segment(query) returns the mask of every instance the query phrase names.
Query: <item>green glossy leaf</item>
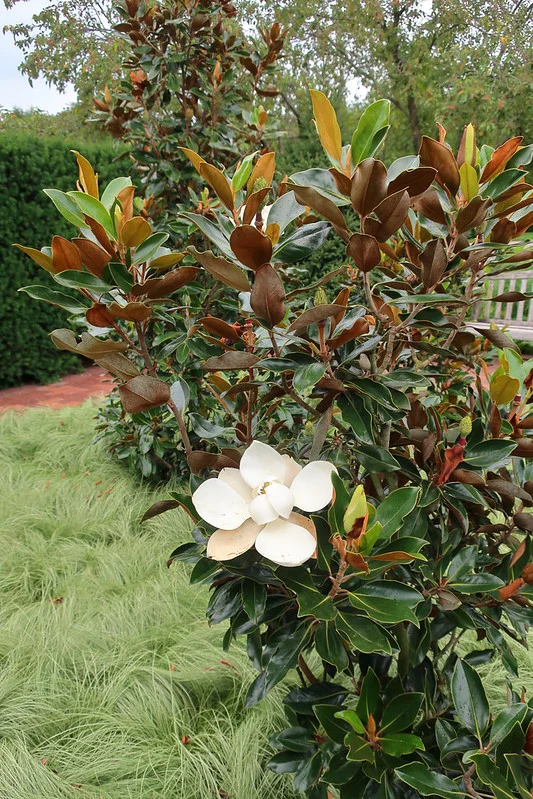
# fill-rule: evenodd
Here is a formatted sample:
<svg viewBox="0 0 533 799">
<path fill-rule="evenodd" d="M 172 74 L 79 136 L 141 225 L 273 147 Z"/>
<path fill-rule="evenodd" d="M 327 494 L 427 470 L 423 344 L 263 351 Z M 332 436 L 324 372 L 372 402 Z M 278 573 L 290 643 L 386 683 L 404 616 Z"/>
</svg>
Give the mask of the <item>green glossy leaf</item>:
<svg viewBox="0 0 533 799">
<path fill-rule="evenodd" d="M 347 667 L 349 663 L 347 652 L 342 639 L 336 629 L 334 622 L 322 622 L 316 630 L 315 637 L 315 648 L 322 659 L 334 666 L 341 671 Z"/>
<path fill-rule="evenodd" d="M 446 585 L 450 590 L 466 594 L 471 594 L 481 592 L 493 591 L 502 587 L 504 583 L 501 579 L 489 573 L 476 573 L 460 578 L 455 578 Z"/>
<path fill-rule="evenodd" d="M 304 212 L 305 207 L 298 203 L 296 199 L 293 191 L 287 191 L 286 193 L 274 201 L 270 207 L 267 219 L 267 225 L 275 224 L 279 225 L 281 234 L 290 223 L 299 217 Z"/>
<path fill-rule="evenodd" d="M 390 642 L 383 629 L 369 619 L 344 608 L 337 608 L 336 626 L 343 636 L 346 638 L 353 648 L 361 652 L 369 653 L 392 654 Z"/>
<path fill-rule="evenodd" d="M 306 755 L 300 752 L 286 751 L 275 754 L 266 765 L 268 769 L 279 775 L 290 773 L 294 773 L 306 759 Z"/>
<path fill-rule="evenodd" d="M 244 580 L 242 586 L 242 598 L 243 608 L 251 621 L 257 623 L 262 615 L 265 607 L 266 599 L 266 586 L 255 581 L 251 580 Z"/>
<path fill-rule="evenodd" d="M 79 207 L 75 200 L 67 194 L 61 191 L 54 189 L 43 189 L 44 193 L 52 200 L 57 209 L 66 220 L 77 227 L 88 227 Z"/>
<path fill-rule="evenodd" d="M 419 622 L 412 609 L 424 599 L 418 591 L 398 582 L 385 580 L 366 584 L 349 594 L 349 600 L 355 607 L 366 612 L 369 617 L 375 621 L 392 624 L 404 621 L 410 621 L 419 627 Z"/>
<path fill-rule="evenodd" d="M 355 449 L 355 455 L 360 464 L 370 473 L 379 472 L 392 472 L 401 468 L 399 462 L 385 449 L 376 445 L 368 445 L 360 442 Z"/>
<path fill-rule="evenodd" d="M 384 708 L 381 724 L 381 728 L 382 732 L 389 734 L 403 731 L 413 724 L 420 710 L 424 696 L 422 693 L 406 693 L 394 697 Z"/>
<path fill-rule="evenodd" d="M 338 708 L 334 705 L 325 704 L 323 705 L 315 705 L 313 709 L 316 716 L 329 738 L 335 743 L 343 745 L 345 737 L 349 730 L 346 724 L 341 721 L 337 716 Z"/>
<path fill-rule="evenodd" d="M 211 221 L 202 215 L 191 213 L 183 213 L 178 215 L 187 220 L 196 226 L 208 239 L 214 243 L 219 250 L 233 261 L 236 260 L 229 244 L 229 240 L 224 231 Z"/>
<path fill-rule="evenodd" d="M 421 489 L 417 487 L 402 487 L 391 492 L 378 506 L 376 512 L 375 520 L 381 524 L 382 528 L 380 536 L 382 540 L 387 539 L 396 533 L 401 530 L 401 526 L 404 519 L 416 506 Z"/>
<path fill-rule="evenodd" d="M 528 709 L 526 704 L 518 703 L 506 707 L 499 712 L 492 724 L 490 734 L 489 748 L 493 748 L 499 745 L 511 732 L 516 725 L 522 723 L 526 715 Z"/>
<path fill-rule="evenodd" d="M 170 235 L 166 233 L 154 233 L 146 239 L 135 249 L 135 253 L 132 262 L 136 264 L 147 262 L 155 256 L 162 245 L 166 242 Z"/>
<path fill-rule="evenodd" d="M 109 282 L 111 282 L 117 286 L 126 293 L 130 292 L 134 284 L 133 277 L 125 265 L 119 262 L 113 261 L 106 266 L 104 273 L 104 279 Z"/>
<path fill-rule="evenodd" d="M 113 290 L 116 286 L 104 282 L 103 280 L 89 272 L 78 270 L 67 270 L 54 275 L 54 279 L 60 284 L 70 288 L 75 288 L 80 287 L 101 294 Z"/>
<path fill-rule="evenodd" d="M 436 796 L 445 799 L 465 799 L 466 795 L 464 790 L 446 776 L 430 770 L 427 765 L 420 763 L 412 763 L 394 770 L 397 777 L 422 795 L 432 797 Z"/>
<path fill-rule="evenodd" d="M 112 179 L 103 192 L 100 200 L 103 206 L 109 211 L 118 194 L 125 188 L 132 185 L 131 177 L 118 177 L 113 180 Z"/>
<path fill-rule="evenodd" d="M 74 199 L 82 213 L 94 220 L 103 227 L 106 232 L 111 239 L 116 239 L 116 233 L 114 224 L 108 211 L 105 207 L 99 200 L 92 196 L 83 192 L 73 191 L 75 192 L 69 192 L 69 196 Z M 85 221 L 83 224 L 86 225 Z"/>
<path fill-rule="evenodd" d="M 313 756 L 308 759 L 300 766 L 295 774 L 294 781 L 294 788 L 296 792 L 303 793 L 311 789 L 318 779 L 322 766 L 322 756 L 320 752 L 316 752 Z"/>
<path fill-rule="evenodd" d="M 278 748 L 287 749 L 297 752 L 307 752 L 316 745 L 311 732 L 307 727 L 295 726 L 286 729 L 271 738 L 271 743 Z"/>
<path fill-rule="evenodd" d="M 507 459 L 516 447 L 516 442 L 503 439 L 493 439 L 491 440 L 483 441 L 472 447 L 467 448 L 465 455 L 465 462 L 474 467 L 482 469 L 489 469 L 493 470 L 504 464 Z"/>
<path fill-rule="evenodd" d="M 341 412 L 343 420 L 350 428 L 356 438 L 360 441 L 369 444 L 373 444 L 372 417 L 366 408 L 362 399 L 352 392 L 345 392 L 337 399 L 337 404 Z"/>
<path fill-rule="evenodd" d="M 374 155 L 388 129 L 389 124 L 391 104 L 389 100 L 382 99 L 375 102 L 368 106 L 361 116 L 357 127 L 352 137 L 351 146 L 352 165 L 355 167 L 363 160 Z"/>
<path fill-rule="evenodd" d="M 494 793 L 495 799 L 514 799 L 516 795 L 496 765 L 487 754 L 477 753 L 470 756 L 470 760 L 475 763 L 477 776 L 482 783 L 489 785 Z"/>
<path fill-rule="evenodd" d="M 84 313 L 88 307 L 74 297 L 68 295 L 45 286 L 37 285 L 22 287 L 17 290 L 20 292 L 24 292 L 32 298 L 46 302 L 61 308 L 71 313 Z"/>
<path fill-rule="evenodd" d="M 306 257 L 321 247 L 328 235 L 331 229 L 331 225 L 326 222 L 321 221 L 303 225 L 286 238 L 279 242 L 273 253 L 272 261 L 292 264 Z"/>
<path fill-rule="evenodd" d="M 346 756 L 349 761 L 361 762 L 365 761 L 373 763 L 375 759 L 375 752 L 365 738 L 362 737 L 354 732 L 346 734 L 345 745 L 349 747 L 349 751 Z"/>
<path fill-rule="evenodd" d="M 424 742 L 418 736 L 411 734 L 397 733 L 395 734 L 388 734 L 381 739 L 381 747 L 384 753 L 396 757 L 410 754 L 416 750 L 425 750 Z"/>
<path fill-rule="evenodd" d="M 342 710 L 336 712 L 335 716 L 348 724 L 356 733 L 361 734 L 365 734 L 365 727 L 363 723 L 357 714 L 354 710 L 349 709 L 347 710 Z"/>
<path fill-rule="evenodd" d="M 313 616 L 318 619 L 325 621 L 330 621 L 336 617 L 336 609 L 331 598 L 327 595 L 320 593 L 314 584 L 310 573 L 303 567 L 292 568 L 284 567 L 279 567 L 276 573 L 286 587 L 296 594 L 299 607 L 299 616 Z"/>
<path fill-rule="evenodd" d="M 324 376 L 327 367 L 326 364 L 315 361 L 310 364 L 299 366 L 294 373 L 293 384 L 296 391 L 301 392 L 315 385 Z"/>
<path fill-rule="evenodd" d="M 362 681 L 360 694 L 356 710 L 361 719 L 366 723 L 370 715 L 379 720 L 382 712 L 381 687 L 380 682 L 373 669 L 369 668 Z"/>
<path fill-rule="evenodd" d="M 456 713 L 464 727 L 476 736 L 480 740 L 486 731 L 490 721 L 490 713 L 487 699 L 481 679 L 475 670 L 466 662 L 459 659 L 456 664 L 451 683 L 452 694 Z"/>
</svg>

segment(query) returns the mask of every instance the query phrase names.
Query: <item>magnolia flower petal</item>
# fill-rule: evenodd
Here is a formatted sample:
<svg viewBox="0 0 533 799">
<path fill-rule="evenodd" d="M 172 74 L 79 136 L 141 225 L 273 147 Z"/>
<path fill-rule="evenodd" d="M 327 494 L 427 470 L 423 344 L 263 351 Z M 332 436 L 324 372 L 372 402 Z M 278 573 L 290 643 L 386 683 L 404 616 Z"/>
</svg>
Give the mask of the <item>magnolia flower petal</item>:
<svg viewBox="0 0 533 799">
<path fill-rule="evenodd" d="M 199 486 L 192 496 L 192 501 L 197 512 L 204 520 L 215 527 L 225 530 L 233 530 L 239 527 L 250 517 L 249 504 L 241 495 L 225 482 L 217 478 L 210 478 Z"/>
<path fill-rule="evenodd" d="M 291 489 L 293 493 L 295 506 L 307 512 L 313 512 L 321 509 L 331 502 L 333 494 L 333 488 L 331 474 L 337 471 L 334 465 L 325 461 L 313 461 L 305 466 L 292 482 Z"/>
<path fill-rule="evenodd" d="M 279 514 L 273 507 L 270 502 L 266 494 L 260 494 L 252 500 L 249 506 L 249 513 L 253 520 L 258 524 L 265 524 L 278 518 Z"/>
<path fill-rule="evenodd" d="M 302 469 L 302 466 L 295 461 L 291 456 L 287 455 L 282 455 L 286 462 L 286 472 L 284 482 L 285 486 L 291 486 L 294 479 L 297 475 Z"/>
<path fill-rule="evenodd" d="M 241 526 L 234 530 L 227 530 L 219 529 L 214 532 L 208 540 L 207 549 L 207 556 L 216 560 L 221 561 L 231 560 L 249 550 L 253 545 L 261 528 L 254 522 L 250 518 L 241 525 Z"/>
<path fill-rule="evenodd" d="M 253 441 L 251 445 L 246 449 L 241 459 L 239 467 L 242 476 L 245 481 L 252 489 L 257 488 L 267 481 L 276 480 L 283 482 L 284 480 L 287 466 L 285 460 L 281 454 L 271 447 L 258 441 Z"/>
<path fill-rule="evenodd" d="M 230 485 L 248 504 L 252 499 L 252 490 L 243 479 L 239 469 L 227 467 L 221 470 L 217 478 Z"/>
<path fill-rule="evenodd" d="M 316 541 L 309 531 L 303 527 L 292 523 L 284 519 L 280 518 L 275 521 L 269 523 L 260 531 L 255 542 L 256 550 L 262 555 L 277 564 L 292 567 L 299 566 L 313 556 L 316 546 Z"/>
<path fill-rule="evenodd" d="M 294 499 L 292 491 L 286 486 L 281 483 L 270 483 L 265 489 L 265 492 L 271 505 L 277 513 L 278 515 L 288 519 L 294 506 Z"/>
<path fill-rule="evenodd" d="M 289 522 L 299 526 L 304 527 L 314 538 L 316 542 L 317 539 L 317 533 L 315 524 L 312 520 L 296 512 L 292 512 L 289 517 Z"/>
</svg>

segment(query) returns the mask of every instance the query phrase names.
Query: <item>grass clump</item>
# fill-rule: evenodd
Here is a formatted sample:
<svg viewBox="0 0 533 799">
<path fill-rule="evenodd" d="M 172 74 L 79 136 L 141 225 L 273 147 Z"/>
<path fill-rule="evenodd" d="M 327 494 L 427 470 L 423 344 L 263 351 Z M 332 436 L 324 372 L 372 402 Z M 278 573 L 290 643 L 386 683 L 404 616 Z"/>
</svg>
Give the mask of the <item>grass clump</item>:
<svg viewBox="0 0 533 799">
<path fill-rule="evenodd" d="M 204 618 L 207 590 L 188 585 L 189 567 L 181 564 L 167 571 L 164 557 L 188 536 L 188 520 L 178 511 L 169 512 L 141 527 L 138 519 L 159 494 L 134 482 L 120 466 L 109 461 L 101 447 L 91 445 L 94 409 L 90 404 L 78 409 L 36 410 L 0 416 L 1 503 L 0 512 L 0 799 L 219 799 L 287 799 L 291 783 L 268 772 L 263 766 L 270 753 L 267 738 L 281 723 L 281 707 L 275 695 L 251 711 L 244 711 L 243 697 L 254 674 L 243 651 L 236 646 L 225 655 L 220 648 L 223 629 L 210 629 Z"/>
</svg>

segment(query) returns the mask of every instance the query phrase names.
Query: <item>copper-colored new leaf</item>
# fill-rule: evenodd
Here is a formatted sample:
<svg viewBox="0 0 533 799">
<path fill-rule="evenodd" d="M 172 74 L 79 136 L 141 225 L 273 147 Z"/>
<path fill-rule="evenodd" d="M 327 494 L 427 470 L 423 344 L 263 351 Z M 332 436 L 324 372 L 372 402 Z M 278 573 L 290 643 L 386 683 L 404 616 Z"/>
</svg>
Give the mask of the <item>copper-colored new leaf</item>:
<svg viewBox="0 0 533 799">
<path fill-rule="evenodd" d="M 170 398 L 170 390 L 168 385 L 162 381 L 154 377 L 147 375 L 140 375 L 133 378 L 123 385 L 119 387 L 119 393 L 124 410 L 129 413 L 137 413 L 152 408 L 157 407 L 168 402 Z"/>
<path fill-rule="evenodd" d="M 428 219 L 438 224 L 445 225 L 447 224 L 446 217 L 442 208 L 439 197 L 435 189 L 430 189 L 421 196 L 416 199 L 414 203 L 414 207 L 416 211 Z"/>
<path fill-rule="evenodd" d="M 507 244 L 517 235 L 517 225 L 512 220 L 505 218 L 500 219 L 492 230 L 490 236 L 490 241 Z"/>
<path fill-rule="evenodd" d="M 480 196 L 476 196 L 464 207 L 459 210 L 456 219 L 456 228 L 459 233 L 475 228 L 483 222 L 491 205 L 491 200 L 483 200 Z"/>
<path fill-rule="evenodd" d="M 126 221 L 121 230 L 121 238 L 122 242 L 125 247 L 137 247 L 151 235 L 152 231 L 151 225 L 142 216 L 136 216 Z"/>
<path fill-rule="evenodd" d="M 217 256 L 211 251 L 198 252 L 194 247 L 190 247 L 188 251 L 213 277 L 228 286 L 242 292 L 247 292 L 251 291 L 249 282 L 243 271 L 236 265 L 222 256 Z"/>
<path fill-rule="evenodd" d="M 272 327 L 279 323 L 285 317 L 285 293 L 282 281 L 278 274 L 270 264 L 266 263 L 257 270 L 255 277 L 250 299 L 250 304 L 257 316 L 267 322 Z"/>
<path fill-rule="evenodd" d="M 419 152 L 420 160 L 422 165 L 432 167 L 437 170 L 437 180 L 449 190 L 453 197 L 456 195 L 460 185 L 460 175 L 456 160 L 453 154 L 449 148 L 433 139 L 423 135 Z"/>
<path fill-rule="evenodd" d="M 128 345 L 122 341 L 114 341 L 110 339 L 101 339 L 94 337 L 87 332 L 82 333 L 79 342 L 74 332 L 68 329 L 56 329 L 50 333 L 50 337 L 57 348 L 79 354 L 94 360 L 111 352 L 121 352 L 128 349 Z"/>
<path fill-rule="evenodd" d="M 268 185 L 271 186 L 275 171 L 276 157 L 274 152 L 270 152 L 262 155 L 256 163 L 251 173 L 247 183 L 247 188 L 248 192 L 253 192 L 254 186 L 256 182 L 260 177 L 267 181 Z"/>
<path fill-rule="evenodd" d="M 323 216 L 337 228 L 341 230 L 347 230 L 346 222 L 342 213 L 336 204 L 329 199 L 325 197 L 312 187 L 293 186 L 294 194 L 298 202 L 305 206 L 309 206 L 314 211 Z"/>
<path fill-rule="evenodd" d="M 12 244 L 16 247 L 29 256 L 33 261 L 50 273 L 55 273 L 56 271 L 51 257 L 34 248 L 28 247 L 18 244 Z"/>
<path fill-rule="evenodd" d="M 366 216 L 378 206 L 385 197 L 387 193 L 387 170 L 382 162 L 372 158 L 367 158 L 360 163 L 354 173 L 352 178 L 351 195 L 352 206 L 361 216 Z"/>
<path fill-rule="evenodd" d="M 130 321 L 143 321 L 149 318 L 152 313 L 152 309 L 148 306 L 141 302 L 130 302 L 123 306 L 113 301 L 107 308 L 108 313 L 115 319 L 122 319 Z"/>
<path fill-rule="evenodd" d="M 75 150 L 71 150 L 76 155 L 79 171 L 79 179 L 84 191 L 88 194 L 98 199 L 99 195 L 98 188 L 98 177 L 89 161 L 85 157 Z"/>
<path fill-rule="evenodd" d="M 443 276 L 447 266 L 447 256 L 441 239 L 434 239 L 429 241 L 424 250 L 420 255 L 419 259 L 422 265 L 422 277 L 425 288 L 430 288 L 437 284 Z"/>
<path fill-rule="evenodd" d="M 222 338 L 230 339 L 232 341 L 239 341 L 240 337 L 239 334 L 235 328 L 224 320 L 210 316 L 199 318 L 198 323 L 206 330 L 210 333 L 218 336 Z"/>
<path fill-rule="evenodd" d="M 204 162 L 199 165 L 199 173 L 208 183 L 213 189 L 223 204 L 231 211 L 234 209 L 234 196 L 231 186 L 226 177 L 222 172 L 213 165 Z"/>
<path fill-rule="evenodd" d="M 256 365 L 260 360 L 257 356 L 247 352 L 234 350 L 230 350 L 222 355 L 212 357 L 205 361 L 202 368 L 207 371 L 247 370 Z"/>
<path fill-rule="evenodd" d="M 251 223 L 255 217 L 262 203 L 265 199 L 270 191 L 270 187 L 266 187 L 255 192 L 249 195 L 244 206 L 243 218 L 243 222 L 246 226 Z"/>
<path fill-rule="evenodd" d="M 329 171 L 332 175 L 335 181 L 338 191 L 345 196 L 349 197 L 351 193 L 351 178 L 344 173 L 335 168 L 330 168 Z"/>
<path fill-rule="evenodd" d="M 107 234 L 102 225 L 101 225 L 93 219 L 85 215 L 85 221 L 90 228 L 100 245 L 113 257 L 116 255 L 115 250 Z"/>
<path fill-rule="evenodd" d="M 81 237 L 72 239 L 72 243 L 79 249 L 83 265 L 94 275 L 101 278 L 105 268 L 111 259 L 111 255 L 96 244 L 88 239 Z"/>
<path fill-rule="evenodd" d="M 340 164 L 342 160 L 342 138 L 335 111 L 327 98 L 321 91 L 311 90 L 310 92 L 312 100 L 314 118 L 320 140 L 325 151 L 332 159 Z"/>
<path fill-rule="evenodd" d="M 99 303 L 94 303 L 92 307 L 87 310 L 85 315 L 88 322 L 95 327 L 108 328 L 112 326 L 112 315 L 108 313 L 105 304 Z"/>
<path fill-rule="evenodd" d="M 418 167 L 413 169 L 404 171 L 391 181 L 388 186 L 388 194 L 391 195 L 403 190 L 407 191 L 411 198 L 418 197 L 427 191 L 435 179 L 437 174 L 436 169 L 429 167 Z"/>
<path fill-rule="evenodd" d="M 359 269 L 364 272 L 368 272 L 379 264 L 381 259 L 381 253 L 378 242 L 373 236 L 359 233 L 354 233 L 350 238 L 346 250 L 346 254 L 352 258 Z"/>
<path fill-rule="evenodd" d="M 343 331 L 336 337 L 328 341 L 328 346 L 332 349 L 336 349 L 344 344 L 369 332 L 369 321 L 364 317 L 357 319 L 351 327 Z"/>
<path fill-rule="evenodd" d="M 187 459 L 188 464 L 192 472 L 197 474 L 205 469 L 219 471 L 225 468 L 238 468 L 238 464 L 231 458 L 219 453 L 212 453 L 201 451 L 193 451 L 188 454 Z"/>
<path fill-rule="evenodd" d="M 330 317 L 334 317 L 345 310 L 343 306 L 332 304 L 325 304 L 311 308 L 304 312 L 292 322 L 289 328 L 288 327 L 289 332 L 302 329 L 312 324 L 324 321 Z"/>
<path fill-rule="evenodd" d="M 480 178 L 480 183 L 486 183 L 502 171 L 509 160 L 517 151 L 523 139 L 523 136 L 516 136 L 505 142 L 493 152 L 489 161 L 484 168 Z"/>
<path fill-rule="evenodd" d="M 140 372 L 136 365 L 120 352 L 112 352 L 101 356 L 94 362 L 112 374 L 124 380 L 127 380 L 140 374 Z"/>
<path fill-rule="evenodd" d="M 407 190 L 401 190 L 387 197 L 373 210 L 380 222 L 372 219 L 365 220 L 364 232 L 374 236 L 380 242 L 385 242 L 402 226 L 408 215 L 410 204 L 410 198 Z"/>
<path fill-rule="evenodd" d="M 65 238 L 56 235 L 52 239 L 51 247 L 54 270 L 57 273 L 68 270 L 81 270 L 82 266 L 82 258 L 77 246 Z"/>
<path fill-rule="evenodd" d="M 122 209 L 122 221 L 125 222 L 129 220 L 133 217 L 133 204 L 135 192 L 135 186 L 125 186 L 117 195 L 117 199 Z"/>
<path fill-rule="evenodd" d="M 273 249 L 271 240 L 251 225 L 242 225 L 234 229 L 230 237 L 230 245 L 233 252 L 240 262 L 251 269 L 256 270 L 264 264 L 269 262 L 271 258 Z"/>
<path fill-rule="evenodd" d="M 169 272 L 162 277 L 149 279 L 144 285 L 146 296 L 150 299 L 155 299 L 165 297 L 171 294 L 191 282 L 195 279 L 199 271 L 199 267 L 183 266 Z"/>
</svg>

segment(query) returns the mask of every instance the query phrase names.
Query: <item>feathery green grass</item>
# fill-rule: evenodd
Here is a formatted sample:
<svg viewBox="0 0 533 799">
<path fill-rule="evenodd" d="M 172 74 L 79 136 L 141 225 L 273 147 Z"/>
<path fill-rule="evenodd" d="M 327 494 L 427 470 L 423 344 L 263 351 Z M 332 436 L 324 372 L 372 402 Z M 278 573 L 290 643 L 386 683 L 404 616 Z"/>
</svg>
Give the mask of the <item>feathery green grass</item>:
<svg viewBox="0 0 533 799">
<path fill-rule="evenodd" d="M 141 526 L 138 519 L 159 495 L 135 482 L 120 466 L 108 460 L 103 449 L 92 444 L 94 407 L 87 405 L 82 408 L 53 411 L 39 409 L 0 418 L 0 799 L 210 799 L 227 796 L 233 799 L 283 799 L 292 795 L 289 783 L 264 769 L 269 755 L 268 735 L 282 726 L 280 697 L 273 696 L 251 711 L 244 710 L 244 695 L 254 675 L 240 646 L 224 654 L 220 646 L 224 629 L 209 628 L 205 620 L 206 590 L 188 585 L 189 565 L 166 568 L 165 559 L 175 546 L 187 539 L 189 527 L 186 515 L 174 510 Z"/>
</svg>

